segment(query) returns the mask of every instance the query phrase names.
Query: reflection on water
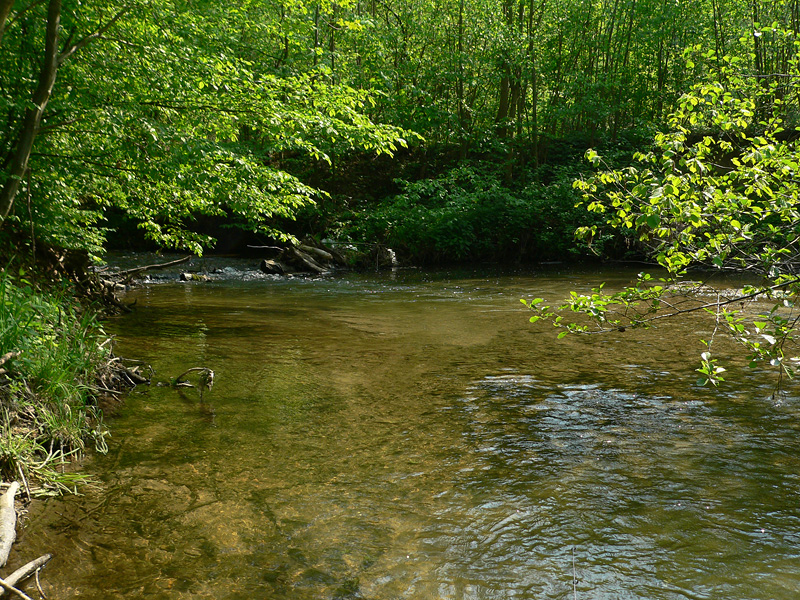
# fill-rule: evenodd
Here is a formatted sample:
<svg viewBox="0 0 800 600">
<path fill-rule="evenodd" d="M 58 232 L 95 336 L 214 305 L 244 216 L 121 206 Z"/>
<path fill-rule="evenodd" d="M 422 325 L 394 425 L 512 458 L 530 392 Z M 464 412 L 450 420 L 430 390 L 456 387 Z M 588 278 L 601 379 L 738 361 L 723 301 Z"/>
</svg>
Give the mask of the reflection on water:
<svg viewBox="0 0 800 600">
<path fill-rule="evenodd" d="M 792 397 L 779 404 L 769 400 L 769 383 L 749 380 L 718 393 L 693 387 L 699 321 L 668 329 L 557 342 L 551 329 L 530 326 L 519 297 L 560 297 L 569 287 L 597 285 L 600 276 L 552 273 L 545 275 L 400 274 L 335 279 L 166 285 L 136 291 L 137 312 L 114 323 L 120 354 L 150 361 L 164 380 L 196 365 L 215 369 L 218 383 L 201 401 L 195 392 L 154 387 L 136 392 L 110 424 L 114 435 L 109 454 L 86 465 L 103 484 L 82 497 L 33 508 L 21 552 L 55 551 L 44 581 L 50 597 L 117 598 L 440 599 L 790 599 L 800 590 L 800 410 Z"/>
</svg>

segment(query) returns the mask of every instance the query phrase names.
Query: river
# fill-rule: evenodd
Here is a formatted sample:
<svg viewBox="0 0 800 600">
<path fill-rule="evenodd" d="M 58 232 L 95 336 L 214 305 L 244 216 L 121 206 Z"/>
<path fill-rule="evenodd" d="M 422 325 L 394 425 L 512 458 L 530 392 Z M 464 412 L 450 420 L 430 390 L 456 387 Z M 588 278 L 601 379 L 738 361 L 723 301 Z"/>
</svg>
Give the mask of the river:
<svg viewBox="0 0 800 600">
<path fill-rule="evenodd" d="M 527 271 L 401 271 L 311 279 L 244 276 L 232 269 L 219 281 L 148 285 L 129 293 L 136 310 L 106 324 L 117 337 L 117 354 L 150 362 L 162 382 L 196 365 L 214 369 L 217 379 L 211 392 L 140 386 L 107 422 L 112 432 L 108 455 L 89 457 L 83 466 L 100 484 L 79 496 L 32 505 L 19 548 L 29 559 L 48 550 L 56 555 L 41 577 L 49 598 L 122 599 L 362 599 L 777 600 L 798 598 L 800 581 L 800 402 L 795 396 L 773 397 L 770 377 L 736 370 L 719 391 L 696 387 L 696 367 L 712 323 L 697 316 L 654 329 L 558 340 L 549 324 L 532 324 L 520 298 L 560 299 L 570 289 L 629 283 L 635 271 L 583 272 L 555 267 Z"/>
</svg>

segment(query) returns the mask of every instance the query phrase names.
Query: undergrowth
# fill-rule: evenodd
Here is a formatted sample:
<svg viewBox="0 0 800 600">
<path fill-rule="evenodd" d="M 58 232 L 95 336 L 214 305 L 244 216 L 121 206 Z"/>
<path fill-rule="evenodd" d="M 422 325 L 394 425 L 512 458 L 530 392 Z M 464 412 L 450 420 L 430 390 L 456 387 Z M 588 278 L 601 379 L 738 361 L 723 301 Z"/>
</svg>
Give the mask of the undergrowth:
<svg viewBox="0 0 800 600">
<path fill-rule="evenodd" d="M 4 480 L 20 479 L 30 496 L 51 495 L 77 491 L 77 484 L 88 482 L 85 476 L 69 469 L 69 462 L 82 454 L 88 442 L 101 452 L 106 450 L 106 431 L 95 403 L 94 381 L 98 372 L 110 360 L 111 352 L 107 340 L 93 313 L 84 309 L 72 296 L 67 286 L 48 291 L 38 289 L 21 273 L 15 274 L 0 271 L 0 474 Z"/>
</svg>

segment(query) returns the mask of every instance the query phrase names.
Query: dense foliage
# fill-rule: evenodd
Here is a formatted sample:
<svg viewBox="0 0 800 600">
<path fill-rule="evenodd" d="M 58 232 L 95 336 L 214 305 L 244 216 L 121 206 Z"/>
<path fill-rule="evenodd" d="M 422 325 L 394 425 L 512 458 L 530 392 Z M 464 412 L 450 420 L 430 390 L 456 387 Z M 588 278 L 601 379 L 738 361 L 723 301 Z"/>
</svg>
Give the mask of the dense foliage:
<svg viewBox="0 0 800 600">
<path fill-rule="evenodd" d="M 399 179 L 394 182 L 399 188 L 398 192 L 366 207 L 360 206 L 341 215 L 343 223 L 336 232 L 339 236 L 363 245 L 378 242 L 417 262 L 432 263 L 457 260 L 484 261 L 560 260 L 577 256 L 581 249 L 573 239 L 576 223 L 599 222 L 574 204 L 577 198 L 571 183 L 578 172 L 565 166 L 551 173 L 547 183 L 534 180 L 522 185 L 505 182 L 502 171 L 487 161 L 473 163 L 463 162 L 435 177 L 412 181 Z"/>
<path fill-rule="evenodd" d="M 494 0 L 429 2 L 394 0 L 239 2 L 232 4 L 177 0 L 0 1 L 0 213 L 3 233 L 43 243 L 101 251 L 110 213 L 136 224 L 154 244 L 200 250 L 214 243 L 195 221 L 204 215 L 278 238 L 299 207 L 326 197 L 308 174 L 320 169 L 346 177 L 354 152 L 392 152 L 408 140 L 481 162 L 489 151 L 498 173 L 487 174 L 483 192 L 500 182 L 500 193 L 536 211 L 548 203 L 543 186 L 528 188 L 530 170 L 575 159 L 558 155 L 559 139 L 578 136 L 586 147 L 613 143 L 632 130 L 643 132 L 662 125 L 680 97 L 706 72 L 722 73 L 725 55 L 736 57 L 740 68 L 757 78 L 786 72 L 796 52 L 792 41 L 800 23 L 797 2 L 744 3 L 739 0 Z M 467 214 L 463 227 L 474 231 L 432 250 L 452 259 L 479 253 L 463 247 L 471 238 L 480 244 L 504 235 L 475 232 Z M 389 211 L 400 199 L 368 197 L 355 204 L 368 214 L 376 201 Z M 413 203 L 417 181 L 407 178 L 399 193 Z M 698 44 L 715 51 L 687 61 L 684 52 Z M 450 167 L 423 175 L 448 182 Z M 525 232 L 508 231 L 505 237 L 525 239 Z M 557 206 L 568 211 L 573 197 Z"/>
<path fill-rule="evenodd" d="M 254 2 L 223 8 L 211 2 L 96 2 L 77 4 L 53 0 L 17 6 L 5 23 L 0 49 L 0 154 L 4 168 L 0 182 L 0 211 L 4 230 L 32 231 L 38 242 L 69 247 L 84 247 L 99 253 L 104 237 L 102 222 L 105 212 L 114 209 L 136 221 L 150 240 L 161 246 L 180 246 L 199 252 L 213 241 L 191 229 L 190 223 L 201 214 L 235 219 L 245 227 L 277 235 L 270 220 L 291 215 L 297 207 L 311 201 L 316 191 L 279 167 L 279 156 L 298 152 L 316 161 L 331 162 L 338 154 L 354 148 L 390 153 L 405 142 L 400 128 L 373 124 L 363 111 L 371 101 L 370 92 L 335 83 L 321 70 L 281 74 L 252 53 L 266 27 L 264 7 Z"/>
<path fill-rule="evenodd" d="M 798 318 L 796 307 L 800 284 L 797 268 L 800 251 L 800 184 L 798 178 L 797 81 L 800 71 L 796 56 L 787 63 L 785 72 L 766 79 L 741 74 L 740 60 L 727 56 L 719 76 L 697 84 L 680 101 L 669 122 L 669 130 L 655 137 L 655 150 L 637 154 L 638 165 L 623 169 L 599 171 L 595 176 L 575 183 L 586 199 L 588 210 L 605 216 L 606 226 L 633 234 L 642 248 L 667 274 L 658 281 L 644 272 L 634 286 L 613 294 L 597 288 L 590 294 L 573 293 L 560 308 L 588 316 L 591 323 L 570 322 L 537 299 L 529 305 L 540 313 L 533 320 L 546 317 L 567 331 L 607 330 L 650 326 L 657 320 L 687 312 L 706 311 L 715 322 L 714 334 L 726 332 L 745 349 L 751 368 L 767 362 L 777 368 L 781 376 L 795 376 L 797 365 Z M 710 284 L 709 274 L 734 271 L 751 274 L 749 286 L 723 294 Z M 712 352 L 713 335 L 701 357 L 700 383 L 720 383 L 725 371 Z M 704 282 L 683 282 L 700 267 L 705 267 Z M 579 233 L 590 240 L 600 231 L 596 226 L 582 228 Z M 602 162 L 596 151 L 586 155 L 595 165 Z"/>
</svg>

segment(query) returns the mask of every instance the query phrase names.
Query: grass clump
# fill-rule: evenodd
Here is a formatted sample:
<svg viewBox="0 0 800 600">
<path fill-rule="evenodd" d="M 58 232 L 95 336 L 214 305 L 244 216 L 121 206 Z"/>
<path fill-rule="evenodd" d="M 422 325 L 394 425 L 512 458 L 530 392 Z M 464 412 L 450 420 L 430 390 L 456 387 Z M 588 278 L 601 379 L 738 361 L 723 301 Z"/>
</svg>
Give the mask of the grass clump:
<svg viewBox="0 0 800 600">
<path fill-rule="evenodd" d="M 20 479 L 30 495 L 48 495 L 77 491 L 76 485 L 86 480 L 84 476 L 67 470 L 64 465 L 83 453 L 87 443 L 92 443 L 100 452 L 105 451 L 105 431 L 99 411 L 96 406 L 94 382 L 98 372 L 112 357 L 106 338 L 93 313 L 82 308 L 65 287 L 47 291 L 36 288 L 22 273 L 14 276 L 0 270 L 0 475 L 5 480 Z"/>
</svg>

